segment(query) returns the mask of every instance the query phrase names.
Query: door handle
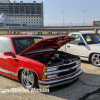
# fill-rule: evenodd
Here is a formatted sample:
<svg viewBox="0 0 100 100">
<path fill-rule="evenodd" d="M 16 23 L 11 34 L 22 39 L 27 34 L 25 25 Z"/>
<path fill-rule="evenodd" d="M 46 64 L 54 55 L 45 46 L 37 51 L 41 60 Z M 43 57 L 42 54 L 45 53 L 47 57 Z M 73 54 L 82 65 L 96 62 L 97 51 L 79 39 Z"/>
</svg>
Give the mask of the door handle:
<svg viewBox="0 0 100 100">
<path fill-rule="evenodd" d="M 70 48 L 70 46 L 66 46 L 69 48 Z"/>
</svg>

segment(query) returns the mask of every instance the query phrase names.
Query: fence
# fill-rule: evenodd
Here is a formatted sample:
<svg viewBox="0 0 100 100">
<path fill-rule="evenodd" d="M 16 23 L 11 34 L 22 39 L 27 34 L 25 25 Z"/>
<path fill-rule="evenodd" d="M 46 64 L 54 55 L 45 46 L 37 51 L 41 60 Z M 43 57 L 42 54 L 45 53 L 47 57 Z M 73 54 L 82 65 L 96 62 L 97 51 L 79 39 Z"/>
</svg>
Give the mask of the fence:
<svg viewBox="0 0 100 100">
<path fill-rule="evenodd" d="M 73 26 L 93 26 L 93 23 L 46 23 L 45 22 L 44 27 L 60 27 Z"/>
</svg>

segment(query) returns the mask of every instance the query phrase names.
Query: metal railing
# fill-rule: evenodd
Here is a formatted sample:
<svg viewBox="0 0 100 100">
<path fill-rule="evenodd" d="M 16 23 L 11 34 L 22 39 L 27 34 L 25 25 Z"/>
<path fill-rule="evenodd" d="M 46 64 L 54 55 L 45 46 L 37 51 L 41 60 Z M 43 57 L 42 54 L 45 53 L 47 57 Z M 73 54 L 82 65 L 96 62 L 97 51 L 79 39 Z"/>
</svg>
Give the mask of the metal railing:
<svg viewBox="0 0 100 100">
<path fill-rule="evenodd" d="M 93 23 L 63 23 L 65 24 L 61 23 L 44 23 L 44 27 L 65 27 L 69 26 L 67 27 L 72 26 L 93 26 Z"/>
</svg>

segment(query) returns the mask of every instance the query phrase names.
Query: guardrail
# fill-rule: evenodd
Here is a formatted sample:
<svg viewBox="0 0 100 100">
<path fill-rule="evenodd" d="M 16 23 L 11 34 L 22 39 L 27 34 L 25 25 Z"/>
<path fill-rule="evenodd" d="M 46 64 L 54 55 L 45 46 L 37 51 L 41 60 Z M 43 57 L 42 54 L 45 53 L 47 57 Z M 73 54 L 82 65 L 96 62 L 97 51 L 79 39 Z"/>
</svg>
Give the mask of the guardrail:
<svg viewBox="0 0 100 100">
<path fill-rule="evenodd" d="M 43 25 L 45 26 L 43 27 L 60 27 L 73 26 L 93 26 L 93 23 L 47 23 Z"/>
</svg>

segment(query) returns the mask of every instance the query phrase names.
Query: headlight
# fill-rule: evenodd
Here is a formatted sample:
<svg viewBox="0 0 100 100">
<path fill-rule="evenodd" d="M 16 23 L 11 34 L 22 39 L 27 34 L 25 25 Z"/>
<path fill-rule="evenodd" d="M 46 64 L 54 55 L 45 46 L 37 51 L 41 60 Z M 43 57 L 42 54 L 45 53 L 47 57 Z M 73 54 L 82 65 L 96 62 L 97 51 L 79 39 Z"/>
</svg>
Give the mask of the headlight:
<svg viewBox="0 0 100 100">
<path fill-rule="evenodd" d="M 43 74 L 42 77 L 42 79 L 50 79 L 57 78 L 59 76 L 57 74 L 53 74 L 47 75 Z M 44 73 L 51 72 L 59 70 L 58 69 L 57 67 L 53 67 L 52 69 L 52 67 L 50 68 L 44 67 L 42 71 Z"/>
<path fill-rule="evenodd" d="M 56 74 L 52 74 L 54 75 L 49 75 L 45 76 L 47 75 L 42 75 L 42 79 L 48 79 L 57 78 L 59 76 Z"/>
<path fill-rule="evenodd" d="M 82 64 L 81 63 L 80 59 L 79 61 L 76 62 L 76 65 Z"/>
<path fill-rule="evenodd" d="M 54 75 L 48 75 L 47 78 L 48 79 L 56 78 L 58 75 L 56 74 L 52 74 Z"/>
<path fill-rule="evenodd" d="M 57 69 L 57 67 L 53 68 L 45 68 L 44 66 L 43 71 L 43 73 L 47 72 L 56 71 Z"/>
<path fill-rule="evenodd" d="M 47 68 L 47 72 L 54 71 L 58 70 L 56 69 L 58 68 L 49 68 L 48 70 Z"/>
</svg>

